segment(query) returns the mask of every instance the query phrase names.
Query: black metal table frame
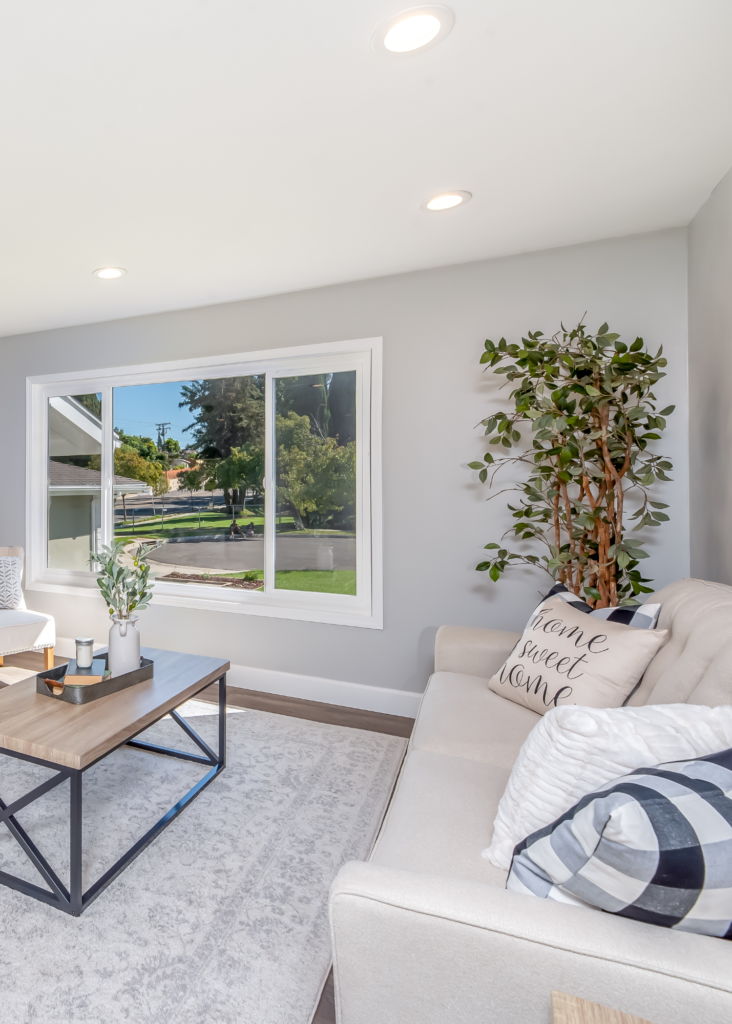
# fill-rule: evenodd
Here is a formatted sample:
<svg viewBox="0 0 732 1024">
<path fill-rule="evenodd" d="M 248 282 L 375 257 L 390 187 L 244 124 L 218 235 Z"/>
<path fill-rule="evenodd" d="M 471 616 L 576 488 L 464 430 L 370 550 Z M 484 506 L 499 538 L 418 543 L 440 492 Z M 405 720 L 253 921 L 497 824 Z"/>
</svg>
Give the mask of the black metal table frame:
<svg viewBox="0 0 732 1024">
<path fill-rule="evenodd" d="M 74 916 L 78 917 L 120 874 L 225 768 L 226 750 L 226 673 L 213 682 L 218 682 L 218 756 L 174 709 L 165 712 L 82 769 L 75 769 L 0 747 L 0 753 L 55 770 L 57 774 L 7 806 L 0 797 L 0 824 L 5 824 L 49 887 L 47 890 L 0 870 L 0 883 Z M 209 766 L 210 770 L 154 825 L 95 882 L 84 893 L 82 889 L 82 863 L 83 841 L 82 816 L 82 779 L 84 772 L 120 747 L 125 745 Z M 68 890 L 14 816 L 23 809 L 66 780 L 70 779 L 70 885 Z M 203 755 L 190 753 L 139 741 L 134 738 L 162 719 L 168 714 L 201 750 Z M 181 703 L 193 698 L 212 683 L 205 683 Z"/>
</svg>

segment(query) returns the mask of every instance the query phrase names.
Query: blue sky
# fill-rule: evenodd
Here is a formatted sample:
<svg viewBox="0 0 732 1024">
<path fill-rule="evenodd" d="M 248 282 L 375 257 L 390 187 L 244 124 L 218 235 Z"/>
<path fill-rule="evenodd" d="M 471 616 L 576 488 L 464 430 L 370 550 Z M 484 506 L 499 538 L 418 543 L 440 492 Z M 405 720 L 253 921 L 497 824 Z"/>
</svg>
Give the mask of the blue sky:
<svg viewBox="0 0 732 1024">
<path fill-rule="evenodd" d="M 114 388 L 114 426 L 131 435 L 150 436 L 155 442 L 157 438 L 156 423 L 168 422 L 172 425 L 166 435 L 179 441 L 183 448 L 192 442 L 191 432 L 185 432 L 184 428 L 193 422 L 193 418 L 187 408 L 179 408 L 180 393 L 183 382 L 177 383 L 153 384 Z"/>
</svg>

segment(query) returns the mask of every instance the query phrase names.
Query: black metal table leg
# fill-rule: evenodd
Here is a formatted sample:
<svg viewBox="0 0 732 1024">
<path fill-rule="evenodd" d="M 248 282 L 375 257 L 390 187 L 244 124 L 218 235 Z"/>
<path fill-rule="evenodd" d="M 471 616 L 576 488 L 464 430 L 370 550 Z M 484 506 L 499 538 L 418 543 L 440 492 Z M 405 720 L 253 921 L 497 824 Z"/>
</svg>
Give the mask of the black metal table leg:
<svg viewBox="0 0 732 1024">
<path fill-rule="evenodd" d="M 83 881 L 82 877 L 83 829 L 82 804 L 82 788 L 83 772 L 79 770 L 74 770 L 70 777 L 70 912 L 75 916 L 79 916 L 83 908 Z"/>
<path fill-rule="evenodd" d="M 225 767 L 226 759 L 226 673 L 219 680 L 219 718 L 218 761 L 222 768 Z"/>
<path fill-rule="evenodd" d="M 106 872 L 84 893 L 83 884 L 83 774 L 91 765 L 79 770 L 65 767 L 32 756 L 1 748 L 0 753 L 56 770 L 58 775 L 38 786 L 29 793 L 8 805 L 0 799 L 0 825 L 5 824 L 49 887 L 50 892 L 0 870 L 0 883 L 78 917 L 87 907 L 181 812 L 215 778 L 224 770 L 226 761 L 226 674 L 218 679 L 219 689 L 218 754 L 214 752 L 176 712 L 170 715 L 204 753 L 195 755 L 131 739 L 120 743 L 157 753 L 194 761 L 211 769 L 142 837 Z M 70 878 L 68 891 L 48 863 L 16 820 L 15 814 L 67 779 L 70 784 Z"/>
</svg>

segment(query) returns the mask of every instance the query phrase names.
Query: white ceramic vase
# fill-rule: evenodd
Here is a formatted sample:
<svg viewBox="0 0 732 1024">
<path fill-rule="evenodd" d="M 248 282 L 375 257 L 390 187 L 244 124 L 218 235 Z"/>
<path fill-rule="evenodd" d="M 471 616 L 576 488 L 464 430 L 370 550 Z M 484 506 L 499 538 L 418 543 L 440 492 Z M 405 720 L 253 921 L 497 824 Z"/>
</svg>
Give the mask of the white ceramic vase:
<svg viewBox="0 0 732 1024">
<path fill-rule="evenodd" d="M 108 660 L 108 666 L 113 676 L 118 676 L 140 668 L 140 634 L 135 624 L 138 620 L 138 616 L 131 616 L 127 619 L 120 619 L 114 615 L 112 626 L 109 633 Z"/>
</svg>

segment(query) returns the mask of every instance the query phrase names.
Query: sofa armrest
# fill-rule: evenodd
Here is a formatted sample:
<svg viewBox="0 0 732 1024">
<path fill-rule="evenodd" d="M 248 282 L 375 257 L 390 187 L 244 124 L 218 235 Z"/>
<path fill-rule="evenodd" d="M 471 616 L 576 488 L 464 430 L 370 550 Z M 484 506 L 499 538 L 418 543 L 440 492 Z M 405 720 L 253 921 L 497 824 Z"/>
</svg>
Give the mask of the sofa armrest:
<svg viewBox="0 0 732 1024">
<path fill-rule="evenodd" d="M 521 634 L 508 631 L 445 625 L 438 629 L 435 644 L 435 670 L 465 674 L 490 678 L 502 665 L 520 638 Z"/>
<path fill-rule="evenodd" d="M 527 896 L 481 884 L 399 870 L 355 861 L 342 867 L 331 889 L 330 906 L 338 1024 L 528 1024 L 551 1024 L 551 990 L 558 989 L 662 1024 L 726 1024 L 732 1017 L 732 952 L 730 943 L 713 938 L 672 931 L 604 913 Z"/>
</svg>

